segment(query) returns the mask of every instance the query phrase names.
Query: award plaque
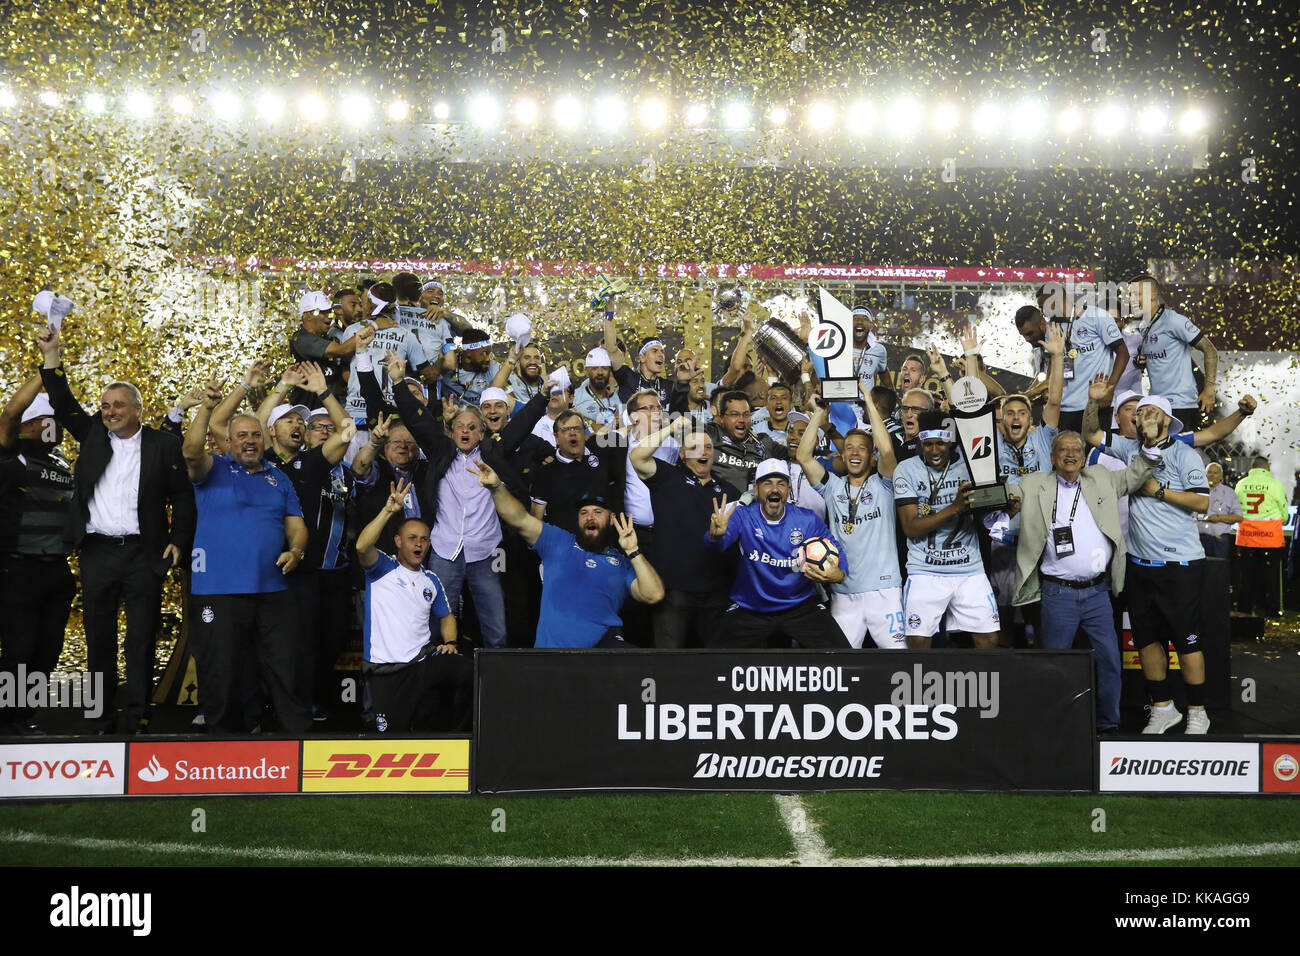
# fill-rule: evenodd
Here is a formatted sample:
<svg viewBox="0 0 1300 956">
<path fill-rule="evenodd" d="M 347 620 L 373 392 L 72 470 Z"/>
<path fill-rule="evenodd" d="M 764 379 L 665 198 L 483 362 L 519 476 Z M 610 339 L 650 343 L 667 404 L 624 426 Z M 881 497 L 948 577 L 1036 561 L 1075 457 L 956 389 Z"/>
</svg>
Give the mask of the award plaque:
<svg viewBox="0 0 1300 956">
<path fill-rule="evenodd" d="M 952 388 L 952 417 L 957 440 L 973 484 L 971 506 L 972 510 L 1005 508 L 1008 502 L 1006 487 L 1000 476 L 994 407 L 987 400 L 987 389 L 979 379 L 973 376 L 966 376 L 955 382 Z"/>
</svg>

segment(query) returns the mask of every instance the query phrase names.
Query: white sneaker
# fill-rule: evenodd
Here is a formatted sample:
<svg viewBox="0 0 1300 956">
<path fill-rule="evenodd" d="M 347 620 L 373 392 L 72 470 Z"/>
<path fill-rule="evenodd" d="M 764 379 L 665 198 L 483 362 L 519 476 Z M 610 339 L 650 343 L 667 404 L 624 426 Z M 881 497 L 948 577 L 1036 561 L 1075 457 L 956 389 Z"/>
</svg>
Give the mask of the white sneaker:
<svg viewBox="0 0 1300 956">
<path fill-rule="evenodd" d="M 1210 721 L 1207 711 L 1204 709 L 1189 708 L 1187 715 L 1187 723 L 1185 727 L 1184 733 L 1189 735 L 1196 734 L 1202 735 L 1207 734 L 1210 726 Z"/>
<path fill-rule="evenodd" d="M 1142 734 L 1162 734 L 1179 723 L 1183 716 L 1172 704 L 1168 709 L 1162 710 L 1152 706 L 1149 721 Z"/>
</svg>

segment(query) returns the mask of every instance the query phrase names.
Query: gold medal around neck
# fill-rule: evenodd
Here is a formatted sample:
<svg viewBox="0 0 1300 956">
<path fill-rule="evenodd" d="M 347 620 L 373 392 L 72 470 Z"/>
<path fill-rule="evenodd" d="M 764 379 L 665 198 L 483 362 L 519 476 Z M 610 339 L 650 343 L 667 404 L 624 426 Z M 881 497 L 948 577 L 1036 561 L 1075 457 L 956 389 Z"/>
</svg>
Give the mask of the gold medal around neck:
<svg viewBox="0 0 1300 956">
<path fill-rule="evenodd" d="M 1077 358 L 1078 354 L 1078 350 L 1072 347 L 1067 353 L 1068 357 L 1072 359 Z"/>
<path fill-rule="evenodd" d="M 920 516 L 928 516 L 931 512 L 931 504 L 922 502 L 919 506 L 919 512 Z"/>
<path fill-rule="evenodd" d="M 847 521 L 843 525 L 843 532 L 848 535 L 853 534 L 855 529 L 855 523 Z"/>
</svg>

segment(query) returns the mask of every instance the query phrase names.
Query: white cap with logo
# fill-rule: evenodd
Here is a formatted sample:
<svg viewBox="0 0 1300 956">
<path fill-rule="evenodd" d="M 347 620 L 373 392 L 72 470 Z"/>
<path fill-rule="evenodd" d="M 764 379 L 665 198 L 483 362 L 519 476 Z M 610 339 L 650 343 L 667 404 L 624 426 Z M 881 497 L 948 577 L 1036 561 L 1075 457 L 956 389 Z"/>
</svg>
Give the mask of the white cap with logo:
<svg viewBox="0 0 1300 956">
<path fill-rule="evenodd" d="M 270 414 L 268 418 L 268 427 L 273 426 L 282 418 L 291 413 L 298 413 L 305 423 L 311 416 L 310 409 L 304 405 L 298 405 L 282 404 L 275 407 Z"/>
<path fill-rule="evenodd" d="M 300 300 L 298 309 L 300 316 L 308 312 L 320 311 L 325 312 L 331 311 L 332 307 L 331 301 L 323 292 L 312 291 L 305 294 Z"/>
<path fill-rule="evenodd" d="M 55 414 L 47 394 L 41 391 L 35 398 L 21 416 L 21 423 L 25 423 L 34 419 L 45 417 L 54 417 Z"/>
<path fill-rule="evenodd" d="M 608 353 L 604 348 L 598 347 L 589 351 L 586 357 L 585 364 L 586 367 L 609 367 L 613 366 Z"/>
<path fill-rule="evenodd" d="M 760 463 L 755 473 L 754 483 L 757 484 L 767 477 L 781 477 L 789 481 L 790 475 L 787 463 L 770 457 Z"/>
</svg>

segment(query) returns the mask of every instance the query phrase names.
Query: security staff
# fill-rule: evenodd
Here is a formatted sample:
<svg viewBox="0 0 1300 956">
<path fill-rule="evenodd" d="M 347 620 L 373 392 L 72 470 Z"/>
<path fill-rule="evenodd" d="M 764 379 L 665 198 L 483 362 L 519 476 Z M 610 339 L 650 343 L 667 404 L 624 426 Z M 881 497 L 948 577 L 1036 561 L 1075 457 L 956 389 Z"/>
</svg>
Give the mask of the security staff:
<svg viewBox="0 0 1300 956">
<path fill-rule="evenodd" d="M 1281 563 L 1285 548 L 1285 538 L 1282 530 L 1289 513 L 1284 487 L 1271 475 L 1269 457 L 1259 454 L 1248 474 L 1237 482 L 1235 490 L 1240 507 L 1241 521 L 1236 538 L 1237 556 L 1241 564 L 1240 581 L 1242 585 L 1237 602 L 1237 610 L 1252 615 L 1263 591 L 1262 606 L 1267 614 L 1277 614 L 1280 610 Z"/>
<path fill-rule="evenodd" d="M 47 397 L 39 392 L 42 380 L 38 374 L 27 381 L 0 412 L 0 672 L 16 679 L 18 665 L 24 665 L 29 673 L 48 675 L 56 668 L 63 647 L 65 630 L 75 591 L 75 581 L 68 564 L 77 516 L 73 471 L 58 448 L 62 435 Z M 35 733 L 30 710 L 20 705 L 15 708 L 0 708 L 0 736 Z"/>
</svg>

